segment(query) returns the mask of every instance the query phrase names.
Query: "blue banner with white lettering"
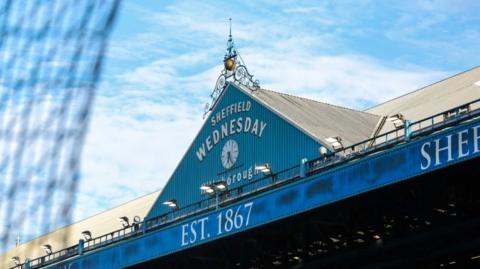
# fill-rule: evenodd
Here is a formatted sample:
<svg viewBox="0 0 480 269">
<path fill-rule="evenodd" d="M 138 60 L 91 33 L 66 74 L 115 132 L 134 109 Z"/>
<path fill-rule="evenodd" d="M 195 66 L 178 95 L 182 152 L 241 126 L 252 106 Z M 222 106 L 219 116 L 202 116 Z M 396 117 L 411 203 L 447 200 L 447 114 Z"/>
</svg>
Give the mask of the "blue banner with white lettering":
<svg viewBox="0 0 480 269">
<path fill-rule="evenodd" d="M 156 258 L 197 245 L 296 214 L 387 185 L 479 156 L 480 152 L 480 124 L 477 120 L 393 148 L 298 181 L 279 189 L 273 190 L 199 217 L 192 218 L 164 229 L 90 253 L 72 260 L 49 268 L 120 268 Z"/>
</svg>

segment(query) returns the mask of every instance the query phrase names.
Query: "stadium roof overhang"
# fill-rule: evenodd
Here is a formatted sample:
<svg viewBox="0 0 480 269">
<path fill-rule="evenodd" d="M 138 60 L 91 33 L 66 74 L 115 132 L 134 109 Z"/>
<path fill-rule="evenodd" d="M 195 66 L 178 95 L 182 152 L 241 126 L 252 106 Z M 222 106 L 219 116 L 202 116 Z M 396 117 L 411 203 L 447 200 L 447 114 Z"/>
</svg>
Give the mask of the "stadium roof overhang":
<svg viewBox="0 0 480 269">
<path fill-rule="evenodd" d="M 480 130 L 479 109 L 430 127 L 414 132 L 409 141 L 398 139 L 383 145 L 379 145 L 371 152 L 358 152 L 363 155 L 361 159 L 356 155 L 347 156 L 340 160 L 333 159 L 326 163 L 315 160 L 306 164 L 303 168 L 295 167 L 287 173 L 268 177 L 250 186 L 246 185 L 241 189 L 233 189 L 220 202 L 220 209 L 211 206 L 176 220 L 179 216 L 172 213 L 145 222 L 135 229 L 127 229 L 115 239 L 107 236 L 98 239 L 87 247 L 83 246 L 84 254 L 75 256 L 69 260 L 55 264 L 55 269 L 59 266 L 79 266 L 86 263 L 92 268 L 116 268 L 128 266 L 183 250 L 235 234 L 291 216 L 330 204 L 343 199 L 364 193 L 469 160 L 480 156 Z M 107 257 L 117 257 L 114 261 Z"/>
<path fill-rule="evenodd" d="M 332 143 L 327 138 L 341 137 L 344 145 L 335 155 L 310 157 L 307 161 L 297 162 L 294 166 L 286 167 L 264 176 L 260 175 L 249 183 L 231 187 L 222 196 L 203 199 L 191 204 L 180 204 L 178 210 L 152 215 L 147 221 L 102 236 L 84 246 L 85 255 L 79 256 L 80 246 L 76 245 L 68 249 L 76 256 L 72 262 L 76 263 L 82 260 L 100 259 L 101 255 L 114 255 L 122 253 L 129 253 L 125 259 L 119 259 L 123 266 L 133 264 L 139 261 L 165 255 L 236 233 L 339 200 L 460 162 L 477 157 L 479 144 L 477 124 L 479 88 L 475 83 L 480 79 L 480 68 L 476 68 L 410 94 L 361 112 L 261 89 L 254 91 L 243 86 L 232 86 L 230 92 L 237 92 L 258 103 L 260 108 L 267 110 L 262 115 L 270 113 L 286 122 L 321 145 L 327 146 Z M 399 129 L 380 122 L 383 118 L 394 113 L 403 115 L 412 122 Z M 48 256 L 31 263 L 56 262 L 55 258 Z M 220 208 L 217 212 L 212 206 L 220 201 Z M 145 246 L 152 244 L 159 246 L 151 249 Z M 426 114 L 423 120 L 414 116 Z M 371 138 L 372 132 L 380 135 Z M 199 186 L 192 186 L 197 193 Z M 112 263 L 113 268 L 121 265 Z M 424 105 L 417 105 L 417 99 Z M 318 156 L 318 148 L 313 149 Z M 95 253 L 88 251 L 96 249 Z"/>
</svg>

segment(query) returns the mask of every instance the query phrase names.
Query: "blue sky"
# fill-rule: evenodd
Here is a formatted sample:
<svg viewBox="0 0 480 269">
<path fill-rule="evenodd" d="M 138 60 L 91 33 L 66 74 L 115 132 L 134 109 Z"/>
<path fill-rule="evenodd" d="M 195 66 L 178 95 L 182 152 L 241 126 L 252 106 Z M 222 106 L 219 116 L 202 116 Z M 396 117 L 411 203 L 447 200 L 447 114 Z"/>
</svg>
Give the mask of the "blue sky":
<svg viewBox="0 0 480 269">
<path fill-rule="evenodd" d="M 363 109 L 480 64 L 480 2 L 476 0 L 438 1 L 232 1 L 163 1 L 131 0 L 123 2 L 112 37 L 82 160 L 83 175 L 75 218 L 80 219 L 115 206 L 163 187 L 201 125 L 204 105 L 222 68 L 228 32 L 228 17 L 233 18 L 233 34 L 236 46 L 250 70 L 261 83 L 262 87 L 358 109 Z"/>
</svg>

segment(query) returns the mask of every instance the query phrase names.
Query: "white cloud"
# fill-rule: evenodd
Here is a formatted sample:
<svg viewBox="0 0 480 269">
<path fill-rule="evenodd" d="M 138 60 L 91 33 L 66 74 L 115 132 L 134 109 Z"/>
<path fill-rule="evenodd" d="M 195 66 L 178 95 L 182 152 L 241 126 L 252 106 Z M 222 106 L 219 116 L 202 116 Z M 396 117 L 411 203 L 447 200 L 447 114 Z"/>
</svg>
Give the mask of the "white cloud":
<svg viewBox="0 0 480 269">
<path fill-rule="evenodd" d="M 253 59 L 251 67 L 254 73 L 258 70 L 256 75 L 262 79 L 264 87 L 331 103 L 359 109 L 364 109 L 365 105 L 379 103 L 416 89 L 445 77 L 448 73 L 440 71 L 430 70 L 418 67 L 398 68 L 387 66 L 369 57 L 357 55 L 344 55 L 330 56 L 320 55 L 316 56 L 310 55 L 292 55 L 288 58 L 276 56 L 276 53 L 268 54 L 252 53 Z"/>
<path fill-rule="evenodd" d="M 115 104 L 115 98 L 100 98 L 97 102 L 97 109 L 91 125 L 91 131 L 86 142 L 82 164 L 83 171 L 78 207 L 82 210 L 76 210 L 76 218 L 79 219 L 150 192 L 160 189 L 167 181 L 178 161 L 184 153 L 189 143 L 193 138 L 202 122 L 201 113 L 197 107 L 191 107 L 184 103 L 174 103 L 167 105 L 160 105 L 146 101 L 123 106 L 121 112 L 111 113 L 108 107 Z"/>
</svg>

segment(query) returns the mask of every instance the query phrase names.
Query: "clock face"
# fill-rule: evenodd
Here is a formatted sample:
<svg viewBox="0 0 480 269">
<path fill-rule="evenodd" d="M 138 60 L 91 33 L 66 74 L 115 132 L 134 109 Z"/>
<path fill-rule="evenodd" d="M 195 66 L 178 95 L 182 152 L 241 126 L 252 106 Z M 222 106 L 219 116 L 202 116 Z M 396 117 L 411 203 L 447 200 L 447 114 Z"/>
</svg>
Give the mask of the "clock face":
<svg viewBox="0 0 480 269">
<path fill-rule="evenodd" d="M 239 151 L 237 142 L 234 140 L 230 139 L 224 144 L 221 155 L 221 160 L 222 164 L 225 169 L 230 169 L 235 163 L 238 157 Z"/>
</svg>

